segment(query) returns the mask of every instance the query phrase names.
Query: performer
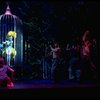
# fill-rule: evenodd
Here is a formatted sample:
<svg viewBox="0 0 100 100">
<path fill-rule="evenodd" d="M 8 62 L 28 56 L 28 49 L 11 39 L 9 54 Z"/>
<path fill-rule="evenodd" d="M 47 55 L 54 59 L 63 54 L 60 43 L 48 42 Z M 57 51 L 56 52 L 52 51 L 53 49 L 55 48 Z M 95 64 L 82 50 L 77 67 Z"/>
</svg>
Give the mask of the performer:
<svg viewBox="0 0 100 100">
<path fill-rule="evenodd" d="M 54 79 L 54 72 L 56 68 L 59 63 L 61 52 L 61 48 L 60 48 L 58 43 L 55 43 L 53 48 L 50 44 L 50 46 L 52 55 L 52 61 L 51 74 L 51 79 Z"/>
<path fill-rule="evenodd" d="M 51 72 L 52 60 L 52 55 L 51 50 L 49 45 L 47 45 L 45 51 L 45 62 L 47 70 L 47 75 L 48 79 L 51 79 Z"/>
<path fill-rule="evenodd" d="M 16 33 L 13 31 L 9 31 L 7 35 L 7 39 L 4 43 L 3 41 L 3 45 L 5 45 L 5 49 L 4 47 L 2 54 L 6 54 L 7 56 L 7 63 L 10 67 L 10 63 L 11 59 L 13 59 L 15 57 L 16 53 L 16 51 L 13 47 L 13 38 L 16 38 Z"/>
<path fill-rule="evenodd" d="M 13 87 L 14 86 L 12 78 L 13 76 L 14 70 L 7 65 L 4 64 L 4 59 L 2 58 L 0 58 L 0 86 L 2 86 Z M 7 71 L 10 71 L 11 73 L 11 78 L 7 73 Z"/>
<path fill-rule="evenodd" d="M 84 34 L 82 40 L 83 40 L 82 51 L 82 66 L 83 66 L 81 70 L 81 77 L 80 75 L 81 80 L 84 79 L 85 81 L 85 79 L 89 80 L 92 79 L 92 80 L 96 79 L 96 64 L 94 58 L 95 60 L 96 54 L 96 41 L 95 40 L 90 33 L 90 32 L 88 29 Z"/>
<path fill-rule="evenodd" d="M 69 80 L 72 79 L 77 80 L 75 81 L 79 81 L 80 75 L 80 45 L 78 44 L 73 44 L 71 50 L 71 57 L 70 57 L 68 70 L 69 74 Z"/>
</svg>

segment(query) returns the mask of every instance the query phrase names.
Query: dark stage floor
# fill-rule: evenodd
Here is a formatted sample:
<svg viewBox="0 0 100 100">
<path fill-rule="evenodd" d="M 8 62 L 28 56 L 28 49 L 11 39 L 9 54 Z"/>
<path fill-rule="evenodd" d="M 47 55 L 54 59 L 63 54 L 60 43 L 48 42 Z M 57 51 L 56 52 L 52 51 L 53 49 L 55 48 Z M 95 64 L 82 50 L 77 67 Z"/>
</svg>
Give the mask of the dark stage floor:
<svg viewBox="0 0 100 100">
<path fill-rule="evenodd" d="M 22 81 L 17 81 L 16 80 L 15 85 L 12 89 L 26 89 L 41 88 L 67 88 L 72 87 L 70 88 L 75 87 L 99 87 L 100 85 L 100 84 L 95 83 L 91 82 L 85 82 L 81 84 L 77 82 L 73 81 L 65 80 L 60 81 L 59 83 L 55 83 L 51 80 L 24 80 Z"/>
<path fill-rule="evenodd" d="M 98 83 L 87 81 L 83 83 L 81 83 L 71 80 L 61 80 L 60 82 L 56 83 L 55 83 L 51 80 L 31 80 L 26 79 L 22 80 L 18 81 L 18 80 L 14 82 L 14 85 L 16 85 L 12 88 L 8 88 L 11 89 L 27 89 L 42 88 L 69 88 L 84 87 L 100 87 L 100 84 Z M 0 88 L 1 89 L 9 89 L 7 88 Z"/>
<path fill-rule="evenodd" d="M 77 82 L 70 80 L 72 81 L 67 80 L 63 80 L 58 83 L 55 83 L 51 80 L 29 80 L 25 79 L 20 81 L 15 81 L 15 86 L 12 88 L 6 89 L 8 88 L 0 88 L 0 96 L 2 95 L 3 97 L 1 98 L 5 98 L 10 95 L 11 98 L 16 98 L 14 97 L 21 98 L 19 97 L 26 98 L 40 98 L 44 97 L 42 98 L 62 98 L 66 97 L 71 98 L 78 97 L 79 99 L 80 95 L 83 99 L 84 98 L 88 96 L 92 97 L 97 98 L 100 94 L 97 94 L 100 93 L 100 85 L 99 83 L 87 82 L 81 83 L 81 84 Z M 6 94 L 7 96 L 4 95 Z M 98 91 L 99 89 L 99 92 Z"/>
</svg>

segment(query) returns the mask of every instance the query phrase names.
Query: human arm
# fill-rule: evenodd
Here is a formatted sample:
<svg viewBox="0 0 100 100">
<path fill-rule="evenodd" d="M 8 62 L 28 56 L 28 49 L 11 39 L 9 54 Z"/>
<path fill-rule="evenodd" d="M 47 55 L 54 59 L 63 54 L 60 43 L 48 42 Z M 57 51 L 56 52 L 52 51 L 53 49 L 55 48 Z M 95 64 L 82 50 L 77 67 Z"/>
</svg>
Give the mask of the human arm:
<svg viewBox="0 0 100 100">
<path fill-rule="evenodd" d="M 11 68 L 8 66 L 7 74 L 9 78 L 10 76 L 11 81 L 14 81 L 14 77 L 15 71 Z"/>
<path fill-rule="evenodd" d="M 12 68 L 8 67 L 8 69 L 9 71 L 14 72 L 14 70 Z"/>
<path fill-rule="evenodd" d="M 55 52 L 59 50 L 60 48 L 59 47 L 55 48 L 53 48 L 50 44 L 50 47 L 53 53 L 54 52 Z"/>
<path fill-rule="evenodd" d="M 2 44 L 6 44 L 8 42 L 6 41 L 4 42 L 2 42 Z"/>
<path fill-rule="evenodd" d="M 84 34 L 82 38 L 83 42 L 87 41 L 88 40 L 90 35 L 90 31 L 88 29 Z"/>
</svg>

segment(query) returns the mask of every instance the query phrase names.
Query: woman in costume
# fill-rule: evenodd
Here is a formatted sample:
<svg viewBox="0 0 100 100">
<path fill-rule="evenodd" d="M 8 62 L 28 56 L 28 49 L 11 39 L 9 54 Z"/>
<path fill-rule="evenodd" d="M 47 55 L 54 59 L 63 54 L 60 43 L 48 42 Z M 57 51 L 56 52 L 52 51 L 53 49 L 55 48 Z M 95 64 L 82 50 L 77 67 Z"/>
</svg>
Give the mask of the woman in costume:
<svg viewBox="0 0 100 100">
<path fill-rule="evenodd" d="M 15 57 L 16 53 L 16 51 L 13 47 L 13 39 L 16 38 L 16 33 L 13 31 L 9 31 L 7 35 L 7 39 L 4 43 L 3 41 L 3 45 L 5 45 L 5 49 L 4 47 L 2 54 L 4 55 L 5 53 L 7 56 L 7 63 L 10 67 L 10 63 L 11 59 L 13 59 Z"/>
</svg>

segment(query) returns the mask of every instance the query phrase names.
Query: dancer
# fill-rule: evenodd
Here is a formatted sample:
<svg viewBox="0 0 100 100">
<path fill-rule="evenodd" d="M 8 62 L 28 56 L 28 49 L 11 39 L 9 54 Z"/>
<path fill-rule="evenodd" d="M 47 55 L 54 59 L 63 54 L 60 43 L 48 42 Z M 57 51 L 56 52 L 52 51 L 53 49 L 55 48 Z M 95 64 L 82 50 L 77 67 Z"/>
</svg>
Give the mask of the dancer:
<svg viewBox="0 0 100 100">
<path fill-rule="evenodd" d="M 54 72 L 59 63 L 60 59 L 61 52 L 61 48 L 60 48 L 58 43 L 56 43 L 55 42 L 54 47 L 50 45 L 52 56 L 52 61 L 51 74 L 51 79 L 54 79 Z"/>
<path fill-rule="evenodd" d="M 3 41 L 3 45 L 5 45 L 5 49 L 4 47 L 2 54 L 6 54 L 7 56 L 7 63 L 10 67 L 11 63 L 10 65 L 11 58 L 12 59 L 15 57 L 16 53 L 16 51 L 13 47 L 13 38 L 16 38 L 16 33 L 13 31 L 9 31 L 7 35 L 7 39 L 4 43 Z"/>
<path fill-rule="evenodd" d="M 96 42 L 92 35 L 91 35 L 89 30 L 87 30 L 84 34 L 82 40 L 83 40 L 82 51 L 82 63 L 81 76 L 80 77 L 82 81 L 83 79 L 86 80 L 95 80 L 96 78 L 96 64 L 95 60 L 96 54 Z"/>
<path fill-rule="evenodd" d="M 0 58 L 0 86 L 2 86 L 13 87 L 14 85 L 12 79 L 14 71 L 14 70 L 7 65 L 4 64 L 4 59 L 2 58 Z M 12 77 L 8 76 L 7 71 L 10 71 L 11 72 L 11 76 Z"/>
</svg>

